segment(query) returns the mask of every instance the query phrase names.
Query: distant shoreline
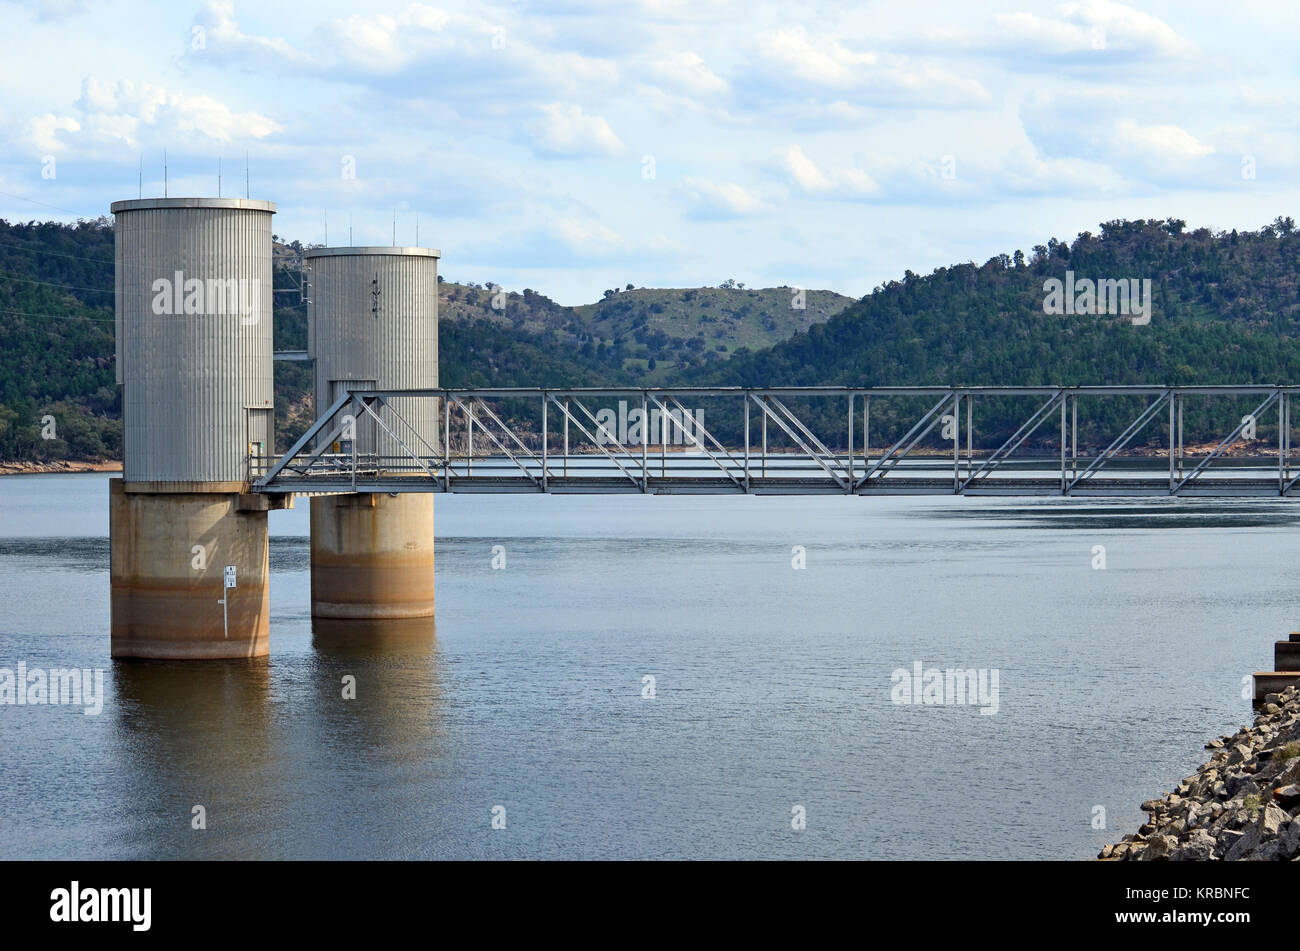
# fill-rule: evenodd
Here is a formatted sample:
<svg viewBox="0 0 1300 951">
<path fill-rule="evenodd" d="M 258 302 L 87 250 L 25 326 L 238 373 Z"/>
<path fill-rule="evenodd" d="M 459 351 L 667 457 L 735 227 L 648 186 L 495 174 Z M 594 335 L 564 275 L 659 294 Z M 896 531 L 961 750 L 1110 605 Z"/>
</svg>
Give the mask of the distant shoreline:
<svg viewBox="0 0 1300 951">
<path fill-rule="evenodd" d="M 0 462 L 0 476 L 13 475 L 56 474 L 102 472 L 122 472 L 122 463 L 114 461 L 102 462 L 82 462 L 61 461 L 48 463 L 36 463 Z"/>
</svg>

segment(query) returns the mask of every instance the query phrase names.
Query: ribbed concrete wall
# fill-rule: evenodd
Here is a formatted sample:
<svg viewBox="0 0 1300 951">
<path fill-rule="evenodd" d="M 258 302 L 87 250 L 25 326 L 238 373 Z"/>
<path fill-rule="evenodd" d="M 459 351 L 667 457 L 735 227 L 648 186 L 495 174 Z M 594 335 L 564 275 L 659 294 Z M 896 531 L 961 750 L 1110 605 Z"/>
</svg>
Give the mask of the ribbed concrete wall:
<svg viewBox="0 0 1300 951">
<path fill-rule="evenodd" d="M 129 482 L 235 483 L 247 481 L 249 443 L 261 442 L 273 453 L 272 304 L 271 222 L 275 204 L 263 200 L 174 198 L 115 202 L 117 378 L 123 389 L 125 481 Z"/>
<path fill-rule="evenodd" d="M 309 354 L 315 361 L 315 401 L 320 413 L 349 385 L 370 384 L 386 389 L 434 388 L 438 385 L 437 308 L 437 250 L 401 247 L 317 248 L 306 255 L 311 269 L 312 288 L 309 309 Z M 425 456 L 439 447 L 438 409 L 435 400 L 394 400 L 394 410 L 409 427 L 384 419 L 407 446 Z M 395 441 L 363 418 L 357 425 L 358 451 L 394 457 L 405 455 Z M 419 446 L 411 430 L 418 433 L 428 447 Z"/>
</svg>

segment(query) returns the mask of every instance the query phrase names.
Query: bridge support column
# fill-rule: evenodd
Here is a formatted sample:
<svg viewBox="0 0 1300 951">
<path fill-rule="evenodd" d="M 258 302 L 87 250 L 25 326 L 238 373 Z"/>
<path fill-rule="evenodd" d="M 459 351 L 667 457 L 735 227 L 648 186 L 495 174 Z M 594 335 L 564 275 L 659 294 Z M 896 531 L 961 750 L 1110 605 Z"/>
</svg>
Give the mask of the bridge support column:
<svg viewBox="0 0 1300 951">
<path fill-rule="evenodd" d="M 433 495 L 424 493 L 394 494 L 352 494 L 311 498 L 311 583 L 313 618 L 366 621 L 434 617 L 434 526 Z"/>
<path fill-rule="evenodd" d="M 110 480 L 111 609 L 111 654 L 114 658 L 209 659 L 263 657 L 269 653 L 268 498 L 232 492 L 190 492 L 134 491 L 120 478 Z M 234 566 L 236 587 L 226 589 L 224 579 L 226 566 Z"/>
</svg>

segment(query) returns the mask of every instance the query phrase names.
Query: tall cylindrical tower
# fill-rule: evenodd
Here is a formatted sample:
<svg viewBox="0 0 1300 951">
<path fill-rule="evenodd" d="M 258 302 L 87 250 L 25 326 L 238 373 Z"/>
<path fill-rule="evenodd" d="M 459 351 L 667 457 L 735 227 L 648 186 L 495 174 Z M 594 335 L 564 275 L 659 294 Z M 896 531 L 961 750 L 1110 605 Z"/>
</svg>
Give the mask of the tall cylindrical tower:
<svg viewBox="0 0 1300 951">
<path fill-rule="evenodd" d="M 308 349 L 315 366 L 315 399 L 318 414 L 350 388 L 418 389 L 438 386 L 437 250 L 409 247 L 316 248 L 305 255 L 311 270 Z M 315 497 L 311 500 L 311 573 L 313 617 L 368 621 L 434 616 L 434 547 L 432 494 L 410 493 L 395 496 L 370 494 Z M 396 399 L 390 402 L 395 415 L 385 422 L 410 450 L 424 454 L 439 446 L 438 407 L 433 399 Z M 379 468 L 406 455 L 401 444 L 364 414 L 355 421 L 354 436 L 358 453 L 376 456 Z"/>
<path fill-rule="evenodd" d="M 271 202 L 220 198 L 165 198 L 114 202 L 116 249 L 116 356 L 124 419 L 124 476 L 111 482 L 112 652 L 115 657 L 212 658 L 259 656 L 268 653 L 267 504 L 265 497 L 247 494 L 251 459 L 273 454 L 272 317 Z"/>
</svg>

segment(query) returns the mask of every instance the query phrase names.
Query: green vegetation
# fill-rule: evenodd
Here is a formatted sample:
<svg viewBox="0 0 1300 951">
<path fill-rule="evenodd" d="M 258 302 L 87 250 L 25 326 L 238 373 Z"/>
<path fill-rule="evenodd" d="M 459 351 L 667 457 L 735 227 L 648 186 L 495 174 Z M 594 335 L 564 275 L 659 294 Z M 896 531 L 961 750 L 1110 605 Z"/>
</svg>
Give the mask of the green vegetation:
<svg viewBox="0 0 1300 951">
<path fill-rule="evenodd" d="M 794 288 L 747 289 L 731 280 L 711 289 L 608 289 L 598 303 L 567 308 L 528 288 L 521 293 L 441 281 L 440 382 L 447 386 L 602 385 L 960 385 L 1300 383 L 1300 235 L 1290 218 L 1281 218 L 1255 232 L 1188 230 L 1179 219 L 1106 222 L 1099 231 L 990 259 L 943 267 L 924 277 L 909 271 L 856 302 L 826 291 L 807 291 L 804 310 L 793 306 Z M 0 224 L 0 459 L 112 458 L 121 452 L 120 404 L 113 369 L 113 241 L 110 221 L 104 219 L 68 226 L 48 223 Z M 1151 279 L 1154 317 L 1143 327 L 1122 316 L 1046 315 L 1043 282 L 1070 271 L 1079 279 Z M 306 309 L 296 288 L 303 245 L 275 242 L 275 348 L 306 349 Z M 276 363 L 276 413 L 281 446 L 312 420 L 309 365 Z M 1253 407 L 1239 401 L 1208 398 L 1187 403 L 1187 441 L 1217 439 Z M 1080 403 L 1080 440 L 1087 448 L 1137 413 L 1137 400 Z M 1021 401 L 988 399 L 977 406 L 977 446 L 1002 438 L 1035 407 Z M 873 446 L 890 437 L 918 407 L 904 400 L 883 401 L 872 409 Z M 843 440 L 843 405 L 797 406 L 833 446 Z M 1157 419 L 1138 441 L 1163 442 L 1163 425 Z M 55 416 L 58 439 L 41 439 L 42 419 Z M 1276 429 L 1260 419 L 1259 438 L 1275 441 Z M 1045 425 L 1035 438 L 1050 441 L 1052 427 Z"/>
<path fill-rule="evenodd" d="M 0 220 L 0 459 L 96 459 L 119 456 L 121 445 L 119 400 L 114 371 L 113 291 L 114 247 L 110 221 L 102 219 L 70 226 L 49 223 L 9 224 Z"/>
<path fill-rule="evenodd" d="M 725 364 L 683 375 L 692 382 L 737 385 L 1019 385 L 1281 383 L 1300 382 L 1300 235 L 1288 217 L 1256 232 L 1187 231 L 1181 220 L 1107 222 L 1099 235 L 1082 233 L 1072 245 L 1054 239 L 1025 254 L 999 255 L 980 265 L 969 263 L 940 268 L 924 278 L 909 271 L 827 321 L 761 352 L 735 354 Z M 1047 316 L 1043 310 L 1045 279 L 1063 279 L 1067 270 L 1089 279 L 1150 278 L 1155 314 L 1145 327 L 1120 316 Z M 1252 406 L 1234 400 L 1207 400 L 1188 407 L 1186 438 L 1197 441 L 1225 435 Z M 1091 444 L 1139 411 L 1133 400 L 1080 403 L 1081 441 Z M 977 429 L 988 440 L 1004 436 L 1034 408 L 1023 402 L 1015 407 L 990 402 L 978 410 Z M 902 425 L 887 403 L 872 420 L 885 427 Z M 1162 427 L 1152 424 L 1139 440 L 1163 441 Z M 838 416 L 817 417 L 832 433 L 844 428 Z M 1277 432 L 1261 419 L 1259 434 L 1266 439 Z"/>
</svg>

